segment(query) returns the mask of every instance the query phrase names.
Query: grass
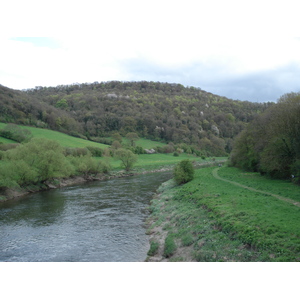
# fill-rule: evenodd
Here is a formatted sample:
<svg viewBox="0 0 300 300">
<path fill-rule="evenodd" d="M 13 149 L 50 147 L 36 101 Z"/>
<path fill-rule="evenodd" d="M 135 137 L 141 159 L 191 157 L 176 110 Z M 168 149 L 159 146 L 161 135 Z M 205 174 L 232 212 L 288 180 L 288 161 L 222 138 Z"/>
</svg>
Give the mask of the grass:
<svg viewBox="0 0 300 300">
<path fill-rule="evenodd" d="M 82 148 L 90 146 L 94 147 L 98 147 L 103 149 L 109 147 L 108 145 L 98 143 L 83 139 L 75 137 L 73 137 L 63 133 L 47 129 L 38 128 L 26 126 L 18 125 L 22 128 L 24 128 L 30 131 L 34 137 L 40 138 L 41 137 L 46 138 L 50 140 L 54 140 L 58 142 L 61 146 L 66 147 L 77 148 Z M 7 124 L 4 123 L 0 123 L 0 129 L 4 128 Z"/>
<path fill-rule="evenodd" d="M 147 255 L 152 256 L 156 254 L 158 250 L 159 246 L 159 243 L 155 241 L 151 241 L 150 246 L 150 248 L 147 254 Z"/>
<path fill-rule="evenodd" d="M 82 148 L 90 146 L 97 147 L 104 149 L 110 147 L 107 145 L 90 141 L 83 139 L 70 136 L 66 134 L 51 130 L 26 126 L 18 125 L 22 128 L 28 129 L 34 137 L 43 137 L 51 140 L 55 140 L 60 143 L 61 146 L 66 147 L 77 148 Z M 166 144 L 161 142 L 153 141 L 146 139 L 142 138 L 135 142 L 137 146 L 141 146 L 144 149 L 149 149 L 166 145 Z M 13 141 L 6 139 L 0 137 L 0 142 L 7 143 L 12 143 Z M 3 123 L 0 123 L 0 129 L 3 129 L 7 124 Z M 124 143 L 128 142 L 124 137 L 123 141 Z"/>
<path fill-rule="evenodd" d="M 172 180 L 166 184 L 158 191 L 162 195 L 151 202 L 151 217 L 155 222 L 153 226 L 162 226 L 181 248 L 186 248 L 193 260 L 198 261 L 300 261 L 300 229 L 299 207 L 273 197 L 245 189 L 217 179 L 213 177 L 212 172 L 213 168 L 196 169 L 194 180 L 182 186 L 175 186 Z M 239 171 L 233 168 L 224 167 L 220 169 L 220 175 L 245 183 L 243 178 L 239 175 Z M 281 188 L 282 195 L 290 196 L 299 194 L 299 187 L 284 181 L 285 189 Z M 264 178 L 264 184 L 269 192 L 276 193 L 278 182 Z M 250 178 L 255 175 L 246 175 L 249 184 L 258 185 L 257 177 L 252 182 Z M 171 256 L 174 261 L 178 255 L 175 250 Z"/>
<path fill-rule="evenodd" d="M 268 177 L 260 175 L 259 173 L 250 172 L 246 172 L 236 168 L 220 168 L 219 172 L 218 172 L 221 177 L 226 179 L 231 180 L 250 187 L 263 191 L 268 191 L 266 192 L 272 191 L 272 193 L 285 197 L 300 201 L 300 193 L 299 188 L 295 187 L 290 181 L 270 179 Z"/>
<path fill-rule="evenodd" d="M 162 147 L 166 145 L 166 143 L 159 142 L 157 141 L 153 141 L 148 139 L 142 138 L 141 138 L 135 142 L 136 146 L 139 146 L 143 148 L 144 149 L 151 149 L 157 147 Z"/>
<path fill-rule="evenodd" d="M 12 143 L 16 143 L 16 142 L 9 139 L 3 138 L 5 137 L 0 137 L 0 143 L 7 144 Z"/>
</svg>

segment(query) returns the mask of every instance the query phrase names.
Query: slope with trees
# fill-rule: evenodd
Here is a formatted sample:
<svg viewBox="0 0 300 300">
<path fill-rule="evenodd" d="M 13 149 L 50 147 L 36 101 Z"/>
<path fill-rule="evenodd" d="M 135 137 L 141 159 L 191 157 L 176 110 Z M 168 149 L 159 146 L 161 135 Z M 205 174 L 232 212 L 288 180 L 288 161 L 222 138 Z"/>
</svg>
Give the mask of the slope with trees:
<svg viewBox="0 0 300 300">
<path fill-rule="evenodd" d="M 112 81 L 99 83 L 65 85 L 54 87 L 39 87 L 24 91 L 16 91 L 0 86 L 0 100 L 1 106 L 0 121 L 54 129 L 74 136 L 83 137 L 100 142 L 107 142 L 106 138 L 118 133 L 124 137 L 129 133 L 135 133 L 140 137 L 178 144 L 194 145 L 192 149 L 200 150 L 206 155 L 224 155 L 232 150 L 233 138 L 258 114 L 264 111 L 271 103 L 254 103 L 229 99 L 209 93 L 194 87 L 185 87 L 179 84 L 172 84 L 156 82 L 128 82 Z"/>
</svg>

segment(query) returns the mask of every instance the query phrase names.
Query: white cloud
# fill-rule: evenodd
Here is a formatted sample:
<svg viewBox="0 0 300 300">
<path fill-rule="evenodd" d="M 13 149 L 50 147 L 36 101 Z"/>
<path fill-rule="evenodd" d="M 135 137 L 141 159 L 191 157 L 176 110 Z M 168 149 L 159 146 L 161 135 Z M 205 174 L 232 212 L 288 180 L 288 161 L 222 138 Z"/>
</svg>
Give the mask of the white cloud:
<svg viewBox="0 0 300 300">
<path fill-rule="evenodd" d="M 288 0 L 284 3 L 256 0 L 246 2 L 233 0 L 223 1 L 163 1 L 100 1 L 71 2 L 62 0 L 49 2 L 31 1 L 22 1 L 10 0 L 6 5 L 6 13 L 0 21 L 1 28 L 8 28 L 7 37 L 1 38 L 0 83 L 13 88 L 29 88 L 38 85 L 52 85 L 113 80 L 147 80 L 176 82 L 210 88 L 223 94 L 235 90 L 234 95 L 241 99 L 245 96 L 246 87 L 260 95 L 260 90 L 255 90 L 255 78 L 265 78 L 267 87 L 271 82 L 280 86 L 280 91 L 285 92 L 284 86 L 297 91 L 297 81 L 292 79 L 299 76 L 300 62 L 299 54 L 300 40 L 291 37 L 298 29 L 297 2 Z M 55 36 L 58 47 L 42 47 L 31 42 L 10 40 L 10 36 L 29 35 L 39 36 Z M 225 86 L 225 84 L 243 83 L 243 87 Z M 250 80 L 246 85 L 245 77 Z"/>
</svg>

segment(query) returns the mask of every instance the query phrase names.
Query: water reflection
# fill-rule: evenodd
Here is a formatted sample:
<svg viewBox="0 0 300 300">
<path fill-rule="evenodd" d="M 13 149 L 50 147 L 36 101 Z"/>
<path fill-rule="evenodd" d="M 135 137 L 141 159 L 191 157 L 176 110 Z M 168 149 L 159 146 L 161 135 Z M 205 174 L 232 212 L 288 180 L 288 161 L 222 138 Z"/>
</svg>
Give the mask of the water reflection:
<svg viewBox="0 0 300 300">
<path fill-rule="evenodd" d="M 25 197 L 18 201 L 7 202 L 0 205 L 0 261 L 143 261 L 149 248 L 148 238 L 145 234 L 144 221 L 147 216 L 147 208 L 150 200 L 160 183 L 170 178 L 170 174 L 162 173 L 115 179 L 103 182 L 97 182 L 39 193 Z"/>
</svg>

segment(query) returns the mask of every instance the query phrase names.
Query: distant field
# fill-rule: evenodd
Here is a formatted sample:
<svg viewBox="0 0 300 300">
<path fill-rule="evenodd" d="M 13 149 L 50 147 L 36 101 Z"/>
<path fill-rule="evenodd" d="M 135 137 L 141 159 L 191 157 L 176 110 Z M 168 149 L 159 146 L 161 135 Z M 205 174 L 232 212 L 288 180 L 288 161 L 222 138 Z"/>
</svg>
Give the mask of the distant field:
<svg viewBox="0 0 300 300">
<path fill-rule="evenodd" d="M 142 138 L 137 141 L 136 140 L 136 145 L 142 147 L 144 149 L 151 149 L 155 147 L 162 147 L 166 145 L 166 143 L 159 142 L 155 141 L 153 141 L 146 139 Z"/>
<path fill-rule="evenodd" d="M 107 145 L 90 141 L 70 136 L 66 134 L 51 130 L 20 125 L 20 127 L 28 129 L 32 133 L 34 137 L 43 137 L 51 140 L 55 140 L 59 142 L 63 147 L 73 147 L 71 148 L 80 147 L 84 147 L 91 146 L 98 147 L 104 149 L 110 147 Z M 161 142 L 153 141 L 142 138 L 135 142 L 137 146 L 140 146 L 145 149 L 150 149 L 156 147 L 161 147 L 167 144 Z M 0 142 L 7 143 L 12 143 L 13 141 L 6 139 L 0 137 Z M 0 129 L 4 128 L 8 124 L 0 123 Z M 124 144 L 126 141 L 124 138 L 123 140 Z"/>
<path fill-rule="evenodd" d="M 26 126 L 20 126 L 20 127 L 28 129 L 32 133 L 34 137 L 41 137 L 45 138 L 59 142 L 61 146 L 74 148 L 78 147 L 80 148 L 89 146 L 98 147 L 103 149 L 109 147 L 108 145 L 98 143 L 78 138 L 70 136 L 66 134 L 46 129 L 32 127 Z M 7 124 L 1 123 L 0 124 L 0 129 L 5 127 L 6 125 Z"/>
</svg>

